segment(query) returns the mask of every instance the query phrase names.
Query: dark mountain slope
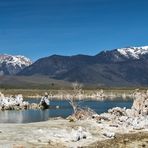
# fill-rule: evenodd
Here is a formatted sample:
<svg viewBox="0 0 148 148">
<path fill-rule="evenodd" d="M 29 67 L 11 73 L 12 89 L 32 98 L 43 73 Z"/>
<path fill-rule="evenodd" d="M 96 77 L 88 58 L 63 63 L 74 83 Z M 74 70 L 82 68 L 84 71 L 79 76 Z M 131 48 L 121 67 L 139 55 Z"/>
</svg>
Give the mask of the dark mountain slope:
<svg viewBox="0 0 148 148">
<path fill-rule="evenodd" d="M 90 84 L 94 84 L 106 86 L 131 86 L 140 85 L 147 86 L 148 84 L 148 47 L 146 46 L 144 47 L 133 47 L 120 49 L 116 49 L 111 51 L 104 51 L 100 53 L 95 56 L 77 55 L 78 56 L 63 56 L 55 55 L 40 59 L 33 64 L 28 67 L 27 67 L 21 71 L 18 75 L 27 75 L 27 76 L 39 74 L 37 75 L 45 75 L 55 79 L 62 80 L 64 80 L 72 82 L 77 81 L 83 83 Z"/>
</svg>

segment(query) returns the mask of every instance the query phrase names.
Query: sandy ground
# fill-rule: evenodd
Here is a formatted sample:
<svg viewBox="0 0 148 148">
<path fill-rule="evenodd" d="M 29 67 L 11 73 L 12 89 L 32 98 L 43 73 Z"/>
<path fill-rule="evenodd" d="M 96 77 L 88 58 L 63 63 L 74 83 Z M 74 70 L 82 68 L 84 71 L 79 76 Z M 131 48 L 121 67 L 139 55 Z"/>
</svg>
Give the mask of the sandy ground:
<svg viewBox="0 0 148 148">
<path fill-rule="evenodd" d="M 130 148 L 136 148 L 143 147 L 148 148 L 148 130 L 140 130 L 136 131 L 136 130 L 129 131 L 122 129 L 115 129 L 115 127 L 112 127 L 114 132 L 116 133 L 115 138 L 110 138 L 106 137 L 102 134 L 106 128 L 107 125 L 104 124 L 102 125 L 98 123 L 94 120 L 87 120 L 72 122 L 67 121 L 69 120 L 61 119 L 53 119 L 43 122 L 34 123 L 22 124 L 0 124 L 0 148 L 44 148 L 48 148 L 53 147 L 51 148 L 74 147 L 95 147 L 102 148 L 100 147 L 109 148 L 107 147 L 116 148 L 120 147 L 123 148 L 125 147 Z M 76 134 L 78 130 L 81 126 L 81 128 L 86 135 L 86 137 L 81 139 L 78 141 L 75 140 L 77 135 Z"/>
<path fill-rule="evenodd" d="M 121 134 L 117 134 L 116 138 L 114 139 L 109 139 L 95 142 L 92 144 L 88 146 L 85 147 L 94 148 L 94 147 L 101 148 L 148 148 L 148 132 L 134 132 L 136 133 Z"/>
</svg>

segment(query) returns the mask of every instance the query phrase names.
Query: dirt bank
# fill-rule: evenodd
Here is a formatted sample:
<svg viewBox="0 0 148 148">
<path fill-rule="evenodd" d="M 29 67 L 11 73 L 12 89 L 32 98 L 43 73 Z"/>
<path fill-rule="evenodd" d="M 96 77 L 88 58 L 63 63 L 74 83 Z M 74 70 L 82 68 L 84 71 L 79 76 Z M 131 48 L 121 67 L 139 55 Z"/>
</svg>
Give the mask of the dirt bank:
<svg viewBox="0 0 148 148">
<path fill-rule="evenodd" d="M 101 148 L 143 148 L 141 147 L 146 148 L 148 147 L 148 132 L 138 132 L 136 133 L 121 134 L 117 134 L 116 136 L 117 137 L 113 139 L 109 139 L 95 142 L 92 144 L 88 146 L 85 147 L 94 148 L 94 147 Z"/>
</svg>

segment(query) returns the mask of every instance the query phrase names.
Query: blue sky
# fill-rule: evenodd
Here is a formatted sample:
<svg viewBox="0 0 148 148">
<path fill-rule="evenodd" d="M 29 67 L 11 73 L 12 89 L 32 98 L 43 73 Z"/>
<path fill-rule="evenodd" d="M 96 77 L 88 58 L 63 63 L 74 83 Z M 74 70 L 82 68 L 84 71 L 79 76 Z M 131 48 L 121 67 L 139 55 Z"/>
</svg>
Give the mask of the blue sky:
<svg viewBox="0 0 148 148">
<path fill-rule="evenodd" d="M 102 50 L 111 49 L 130 46 L 139 46 L 148 45 L 148 10 L 147 8 L 148 4 L 148 0 L 0 0 L 0 53 L 15 54 L 19 54 L 24 55 L 34 60 L 35 60 L 41 57 L 48 56 L 54 54 L 68 55 L 81 54 L 85 54 L 94 55 L 98 53 Z"/>
</svg>

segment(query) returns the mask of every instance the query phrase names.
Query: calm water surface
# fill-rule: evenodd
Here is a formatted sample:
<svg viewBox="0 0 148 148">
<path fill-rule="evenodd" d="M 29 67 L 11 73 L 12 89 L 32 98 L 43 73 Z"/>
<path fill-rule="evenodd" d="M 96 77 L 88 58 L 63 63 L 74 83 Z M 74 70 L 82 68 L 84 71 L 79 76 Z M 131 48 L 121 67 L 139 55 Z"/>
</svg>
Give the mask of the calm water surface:
<svg viewBox="0 0 148 148">
<path fill-rule="evenodd" d="M 72 114 L 72 109 L 68 101 L 64 100 L 60 101 L 56 100 L 52 100 L 50 103 L 51 105 L 54 109 L 40 110 L 31 110 L 13 111 L 0 111 L 0 123 L 26 123 L 43 121 L 47 120 L 51 117 L 56 117 L 60 116 L 65 118 L 71 114 Z M 99 113 L 107 112 L 108 109 L 118 106 L 119 107 L 123 107 L 130 108 L 132 105 L 132 100 L 124 101 L 120 99 L 113 101 L 108 100 L 104 101 L 92 101 L 86 100 L 88 101 L 81 101 L 77 103 L 82 107 L 88 107 Z M 40 101 L 40 99 L 28 99 L 27 101 L 30 103 L 39 103 Z M 61 107 L 59 109 L 55 109 L 55 107 L 57 106 Z"/>
</svg>

